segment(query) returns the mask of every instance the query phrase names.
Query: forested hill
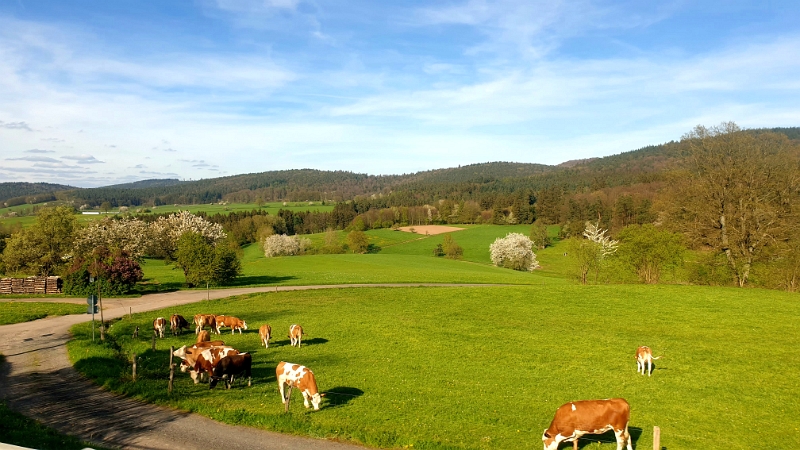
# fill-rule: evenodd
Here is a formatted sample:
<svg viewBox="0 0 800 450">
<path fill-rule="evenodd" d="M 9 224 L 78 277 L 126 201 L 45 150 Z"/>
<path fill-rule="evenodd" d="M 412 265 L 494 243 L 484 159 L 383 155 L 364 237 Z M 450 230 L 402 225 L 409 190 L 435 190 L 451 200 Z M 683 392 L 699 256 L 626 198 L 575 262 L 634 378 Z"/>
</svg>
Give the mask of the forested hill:
<svg viewBox="0 0 800 450">
<path fill-rule="evenodd" d="M 490 207 L 493 197 L 507 198 L 518 196 L 532 196 L 548 189 L 566 193 L 586 193 L 608 188 L 632 186 L 654 186 L 665 179 L 681 160 L 681 143 L 669 142 L 601 158 L 572 161 L 555 166 L 507 162 L 492 162 L 419 172 L 410 174 L 380 176 L 341 171 L 327 171 L 304 169 L 262 172 L 185 182 L 172 179 L 148 180 L 99 188 L 81 189 L 42 183 L 0 183 L 0 201 L 16 197 L 15 201 L 25 202 L 25 196 L 60 191 L 58 197 L 96 207 L 106 200 L 115 206 L 212 203 L 222 200 L 236 202 L 279 201 L 321 201 L 368 200 L 376 206 L 419 205 L 445 199 L 465 201 L 473 200 Z M 791 139 L 800 140 L 800 127 L 754 130 L 750 132 L 773 131 L 787 135 Z"/>
<path fill-rule="evenodd" d="M 0 183 L 0 206 L 14 206 L 26 203 L 37 203 L 47 201 L 54 197 L 53 192 L 75 189 L 74 187 L 63 185 L 47 183 L 6 182 Z"/>
</svg>

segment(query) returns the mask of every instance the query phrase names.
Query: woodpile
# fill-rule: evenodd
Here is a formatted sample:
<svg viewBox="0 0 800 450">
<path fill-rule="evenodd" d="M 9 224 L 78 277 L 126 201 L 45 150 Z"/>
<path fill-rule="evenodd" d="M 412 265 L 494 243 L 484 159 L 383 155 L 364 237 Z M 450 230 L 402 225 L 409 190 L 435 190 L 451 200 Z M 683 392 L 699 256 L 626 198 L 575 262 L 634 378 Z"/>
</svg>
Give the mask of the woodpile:
<svg viewBox="0 0 800 450">
<path fill-rule="evenodd" d="M 38 277 L 16 278 L 4 278 L 0 279 L 0 295 L 7 294 L 61 294 L 62 282 L 61 277 L 53 276 L 46 277 L 44 276 L 36 276 Z"/>
</svg>

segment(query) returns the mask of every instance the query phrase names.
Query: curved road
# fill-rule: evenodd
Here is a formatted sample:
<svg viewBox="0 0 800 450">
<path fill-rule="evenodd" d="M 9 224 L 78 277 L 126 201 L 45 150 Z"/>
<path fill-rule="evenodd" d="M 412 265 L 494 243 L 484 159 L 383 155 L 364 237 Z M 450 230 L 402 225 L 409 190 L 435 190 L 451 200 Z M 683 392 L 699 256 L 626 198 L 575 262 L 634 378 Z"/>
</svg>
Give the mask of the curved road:
<svg viewBox="0 0 800 450">
<path fill-rule="evenodd" d="M 65 344 L 71 337 L 68 330 L 72 325 L 91 320 L 90 314 L 52 317 L 24 323 L 0 326 L 0 350 L 7 362 L 0 367 L 0 397 L 6 400 L 11 408 L 62 432 L 102 446 L 139 449 L 176 449 L 223 448 L 227 450 L 250 449 L 255 447 L 267 449 L 286 449 L 309 448 L 325 450 L 364 449 L 355 445 L 287 435 L 220 423 L 199 415 L 156 406 L 119 396 L 101 389 L 81 376 L 69 363 Z M 182 291 L 147 295 L 140 298 L 104 300 L 104 318 L 108 320 L 121 317 L 130 311 L 141 312 L 202 301 L 208 297 L 214 299 L 249 293 L 357 287 L 476 286 L 488 287 L 497 285 L 388 284 L 365 285 L 299 286 L 223 289 L 207 291 Z M 44 301 L 86 303 L 84 299 L 13 299 L 17 301 Z"/>
</svg>

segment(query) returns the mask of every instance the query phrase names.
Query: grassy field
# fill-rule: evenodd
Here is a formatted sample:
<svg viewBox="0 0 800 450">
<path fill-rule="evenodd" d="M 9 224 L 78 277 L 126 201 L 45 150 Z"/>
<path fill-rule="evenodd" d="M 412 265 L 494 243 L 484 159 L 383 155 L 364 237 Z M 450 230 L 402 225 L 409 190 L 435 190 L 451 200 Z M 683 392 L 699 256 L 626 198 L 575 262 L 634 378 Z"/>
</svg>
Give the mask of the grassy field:
<svg viewBox="0 0 800 450">
<path fill-rule="evenodd" d="M 377 447 L 437 449 L 541 448 L 541 435 L 559 404 L 578 399 L 625 397 L 632 405 L 631 429 L 637 449 L 651 448 L 653 425 L 662 428 L 662 444 L 668 448 L 716 449 L 793 448 L 800 446 L 800 388 L 794 370 L 800 366 L 800 304 L 795 295 L 773 291 L 682 286 L 604 286 L 544 285 L 527 287 L 351 289 L 260 294 L 200 303 L 143 314 L 116 323 L 110 328 L 111 343 L 92 346 L 89 325 L 76 325 L 68 350 L 76 368 L 108 389 L 149 401 L 203 414 L 216 420 L 298 434 L 350 440 Z M 131 332 L 137 325 L 148 331 L 154 317 L 177 312 L 187 317 L 199 312 L 238 315 L 251 326 L 243 335 L 221 337 L 239 350 L 254 352 L 254 386 L 237 385 L 231 392 L 192 384 L 187 375 L 178 374 L 174 395 L 166 395 L 168 346 L 193 342 L 194 334 L 160 340 L 156 351 L 150 351 L 150 335 L 132 341 Z M 273 370 L 280 360 L 304 364 L 316 372 L 321 390 L 328 392 L 320 412 L 307 412 L 294 397 L 291 414 L 283 414 Z M 650 345 L 657 355 L 665 355 L 650 378 L 637 374 L 633 353 L 638 345 Z M 301 323 L 307 331 L 302 349 L 289 347 L 286 332 L 291 323 Z M 267 322 L 273 326 L 275 338 L 269 350 L 258 347 L 257 326 Z M 142 356 L 137 384 L 130 382 L 130 354 Z M 616 448 L 611 443 L 590 448 Z"/>
<path fill-rule="evenodd" d="M 78 304 L 60 303 L 38 302 L 0 302 L 0 325 L 16 323 L 26 322 L 50 316 L 55 316 L 71 314 L 81 314 L 87 312 L 87 306 Z"/>
</svg>

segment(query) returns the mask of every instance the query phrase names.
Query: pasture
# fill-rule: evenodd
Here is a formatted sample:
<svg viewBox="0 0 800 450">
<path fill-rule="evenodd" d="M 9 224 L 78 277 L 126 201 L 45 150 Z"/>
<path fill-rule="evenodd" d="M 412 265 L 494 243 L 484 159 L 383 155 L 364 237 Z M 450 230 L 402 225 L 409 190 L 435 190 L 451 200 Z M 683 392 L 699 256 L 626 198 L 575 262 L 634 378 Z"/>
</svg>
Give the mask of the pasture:
<svg viewBox="0 0 800 450">
<path fill-rule="evenodd" d="M 43 318 L 49 316 L 55 316 L 71 314 L 85 314 L 87 311 L 87 305 L 83 305 L 67 303 L 36 302 L 24 302 L 0 301 L 0 325 L 26 322 Z"/>
<path fill-rule="evenodd" d="M 680 286 L 586 286 L 552 285 L 458 288 L 372 288 L 268 293 L 204 302 L 139 315 L 113 323 L 107 344 L 92 344 L 90 323 L 73 327 L 74 340 L 67 345 L 74 367 L 108 389 L 148 401 L 202 414 L 220 421 L 298 434 L 354 441 L 377 447 L 437 449 L 541 448 L 541 435 L 559 404 L 578 399 L 624 397 L 631 403 L 631 432 L 637 449 L 652 448 L 652 426 L 662 427 L 662 444 L 668 448 L 716 449 L 793 448 L 800 446 L 800 390 L 794 370 L 800 366 L 800 305 L 795 294 L 766 290 Z M 168 347 L 192 343 L 194 333 L 158 340 L 156 352 L 150 350 L 152 319 L 176 312 L 188 318 L 199 312 L 235 315 L 246 320 L 250 329 L 242 335 L 225 333 L 220 337 L 237 349 L 254 352 L 254 386 L 239 384 L 229 391 L 192 384 L 187 374 L 176 373 L 175 393 L 167 395 Z M 321 390 L 329 393 L 320 412 L 307 412 L 298 393 L 293 394 L 291 413 L 284 414 L 275 383 L 274 367 L 282 360 L 303 364 L 315 371 Z M 657 355 L 662 355 L 651 378 L 637 374 L 633 354 L 638 345 L 649 345 Z M 307 332 L 301 349 L 290 348 L 286 334 L 291 323 L 301 323 Z M 259 346 L 257 328 L 264 323 L 272 324 L 274 336 L 269 350 Z M 130 382 L 130 357 L 134 352 L 141 357 L 138 382 Z M 140 339 L 130 338 L 136 325 L 142 330 Z M 614 444 L 592 445 L 588 448 L 615 448 Z"/>
</svg>

